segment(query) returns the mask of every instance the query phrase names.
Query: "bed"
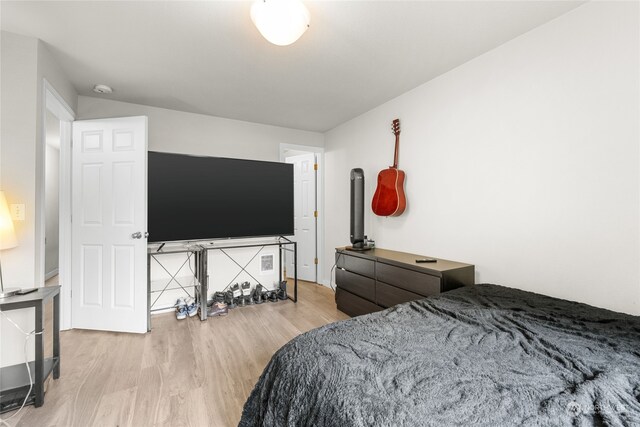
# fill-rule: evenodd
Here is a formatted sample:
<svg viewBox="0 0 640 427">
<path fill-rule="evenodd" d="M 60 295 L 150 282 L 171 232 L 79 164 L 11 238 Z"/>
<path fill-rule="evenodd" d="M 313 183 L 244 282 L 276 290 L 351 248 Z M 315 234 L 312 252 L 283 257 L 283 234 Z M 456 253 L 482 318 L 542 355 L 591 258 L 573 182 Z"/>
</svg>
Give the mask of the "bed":
<svg viewBox="0 0 640 427">
<path fill-rule="evenodd" d="M 597 425 L 640 426 L 640 318 L 497 285 L 483 284 L 459 289 L 434 297 L 399 305 L 383 311 L 327 325 L 299 336 L 281 348 L 268 364 L 244 406 L 240 426 L 325 426 L 562 425 Z"/>
</svg>

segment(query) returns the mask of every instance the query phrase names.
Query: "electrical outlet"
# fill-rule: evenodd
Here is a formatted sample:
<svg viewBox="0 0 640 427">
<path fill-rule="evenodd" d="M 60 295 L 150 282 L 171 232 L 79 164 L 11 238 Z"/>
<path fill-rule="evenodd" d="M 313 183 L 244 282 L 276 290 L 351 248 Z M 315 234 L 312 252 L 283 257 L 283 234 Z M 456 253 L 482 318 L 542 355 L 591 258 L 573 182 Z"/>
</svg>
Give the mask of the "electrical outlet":
<svg viewBox="0 0 640 427">
<path fill-rule="evenodd" d="M 11 214 L 12 220 L 17 221 L 24 221 L 25 219 L 25 205 L 23 204 L 11 204 L 10 207 Z"/>
</svg>

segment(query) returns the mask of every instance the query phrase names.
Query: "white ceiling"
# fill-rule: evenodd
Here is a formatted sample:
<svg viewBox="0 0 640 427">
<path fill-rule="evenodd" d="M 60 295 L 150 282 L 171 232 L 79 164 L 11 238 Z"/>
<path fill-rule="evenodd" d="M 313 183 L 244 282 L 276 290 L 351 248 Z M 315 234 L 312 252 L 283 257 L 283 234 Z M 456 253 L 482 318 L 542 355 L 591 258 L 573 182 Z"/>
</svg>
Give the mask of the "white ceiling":
<svg viewBox="0 0 640 427">
<path fill-rule="evenodd" d="M 96 96 L 91 90 L 95 83 L 109 84 L 115 92 L 105 97 L 122 101 L 313 131 L 326 131 L 580 5 L 573 1 L 305 1 L 311 13 L 311 27 L 296 44 L 286 47 L 273 46 L 263 39 L 249 19 L 250 1 L 230 1 L 54 2 L 1 1 L 1 29 L 42 39 L 48 46 L 80 95 Z"/>
</svg>

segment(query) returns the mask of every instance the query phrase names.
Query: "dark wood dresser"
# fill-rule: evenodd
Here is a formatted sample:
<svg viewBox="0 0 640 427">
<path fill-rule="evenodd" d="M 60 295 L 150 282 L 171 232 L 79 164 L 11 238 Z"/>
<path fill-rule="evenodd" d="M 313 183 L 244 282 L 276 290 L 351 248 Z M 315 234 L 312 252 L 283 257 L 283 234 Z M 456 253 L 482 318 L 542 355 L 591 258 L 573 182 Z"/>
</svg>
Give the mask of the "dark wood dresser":
<svg viewBox="0 0 640 427">
<path fill-rule="evenodd" d="M 348 251 L 344 248 L 336 248 L 336 302 L 339 310 L 351 316 L 356 316 L 382 310 L 401 303 L 439 294 L 453 289 L 474 284 L 474 265 L 440 259 L 433 263 L 416 264 L 415 259 L 426 258 L 425 256 L 377 248 L 363 252 Z"/>
</svg>

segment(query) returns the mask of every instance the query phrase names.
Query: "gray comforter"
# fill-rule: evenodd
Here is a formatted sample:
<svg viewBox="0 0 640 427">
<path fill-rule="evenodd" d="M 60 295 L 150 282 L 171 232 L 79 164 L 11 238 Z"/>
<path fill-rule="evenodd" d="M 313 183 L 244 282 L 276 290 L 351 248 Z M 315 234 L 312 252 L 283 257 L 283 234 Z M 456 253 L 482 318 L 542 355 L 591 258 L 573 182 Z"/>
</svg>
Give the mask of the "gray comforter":
<svg viewBox="0 0 640 427">
<path fill-rule="evenodd" d="M 640 318 L 495 285 L 478 285 L 446 293 L 438 297 L 400 305 L 385 311 L 327 325 L 299 336 L 280 349 L 268 364 L 244 407 L 240 426 L 314 426 L 535 425 L 595 425 L 640 426 Z"/>
</svg>

